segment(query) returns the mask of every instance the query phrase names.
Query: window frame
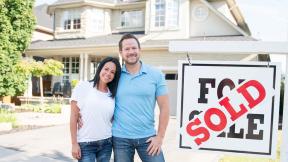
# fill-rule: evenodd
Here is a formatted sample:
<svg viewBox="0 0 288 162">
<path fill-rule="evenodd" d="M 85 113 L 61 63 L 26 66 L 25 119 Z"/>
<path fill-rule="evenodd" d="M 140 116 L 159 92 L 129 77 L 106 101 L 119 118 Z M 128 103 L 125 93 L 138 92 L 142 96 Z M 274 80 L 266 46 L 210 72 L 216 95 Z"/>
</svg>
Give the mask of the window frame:
<svg viewBox="0 0 288 162">
<path fill-rule="evenodd" d="M 81 11 L 77 10 L 68 10 L 64 11 L 62 16 L 63 16 L 61 24 L 62 22 L 63 26 L 63 30 L 66 31 L 80 30 L 82 26 L 81 23 L 82 23 L 81 18 Z"/>
<path fill-rule="evenodd" d="M 152 26 L 152 30 L 164 30 L 162 29 L 174 30 L 179 28 L 180 2 L 179 0 L 154 0 L 154 2 L 152 12 Z M 157 12 L 157 5 L 160 6 L 162 5 L 162 7 L 158 7 L 158 9 L 162 9 L 163 10 L 164 9 L 161 14 L 161 10 L 160 11 L 158 10 Z M 163 4 L 164 2 L 164 6 Z"/>
<path fill-rule="evenodd" d="M 120 28 L 143 28 L 145 25 L 144 19 L 144 14 L 145 14 L 143 10 L 142 9 L 140 10 L 122 10 L 120 13 Z M 133 24 L 133 20 L 139 20 L 139 19 L 141 20 L 137 23 L 134 22 Z M 126 12 L 126 16 L 125 14 Z M 126 21 L 127 20 L 129 21 Z"/>
</svg>

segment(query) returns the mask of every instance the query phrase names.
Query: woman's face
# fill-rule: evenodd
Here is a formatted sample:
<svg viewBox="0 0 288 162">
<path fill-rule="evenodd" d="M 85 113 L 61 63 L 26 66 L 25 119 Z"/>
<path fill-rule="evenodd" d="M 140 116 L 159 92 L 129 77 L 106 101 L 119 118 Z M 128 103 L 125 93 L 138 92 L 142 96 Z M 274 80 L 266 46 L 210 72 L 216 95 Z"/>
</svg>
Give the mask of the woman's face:
<svg viewBox="0 0 288 162">
<path fill-rule="evenodd" d="M 112 62 L 111 61 L 106 63 L 105 64 L 101 70 L 100 73 L 100 82 L 107 84 L 107 83 L 111 82 L 114 78 L 116 71 L 116 65 Z"/>
</svg>

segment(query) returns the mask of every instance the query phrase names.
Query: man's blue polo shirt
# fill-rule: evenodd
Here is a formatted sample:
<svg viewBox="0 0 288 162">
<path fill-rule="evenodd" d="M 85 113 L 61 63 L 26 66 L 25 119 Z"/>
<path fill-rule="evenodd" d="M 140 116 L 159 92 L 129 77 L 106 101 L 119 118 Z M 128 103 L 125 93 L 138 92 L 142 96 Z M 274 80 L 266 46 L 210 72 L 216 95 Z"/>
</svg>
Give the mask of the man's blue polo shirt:
<svg viewBox="0 0 288 162">
<path fill-rule="evenodd" d="M 113 124 L 112 128 L 112 132 L 113 136 L 123 138 L 129 138 L 131 139 L 148 137 L 156 134 L 154 126 L 154 110 L 157 96 L 166 95 L 167 93 L 167 88 L 165 80 L 163 73 L 159 70 L 145 64 L 141 63 L 141 68 L 138 74 L 133 75 L 128 72 L 125 66 L 123 66 L 119 83 L 115 101 L 116 107 L 115 107 Z"/>
</svg>

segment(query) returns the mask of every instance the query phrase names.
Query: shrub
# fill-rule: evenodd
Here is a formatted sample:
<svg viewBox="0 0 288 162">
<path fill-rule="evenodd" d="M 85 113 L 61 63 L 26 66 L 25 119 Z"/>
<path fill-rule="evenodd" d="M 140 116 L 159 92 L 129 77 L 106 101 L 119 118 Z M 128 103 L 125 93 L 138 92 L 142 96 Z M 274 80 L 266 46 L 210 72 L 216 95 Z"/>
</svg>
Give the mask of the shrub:
<svg viewBox="0 0 288 162">
<path fill-rule="evenodd" d="M 38 112 L 53 113 L 61 113 L 61 109 L 62 105 L 60 104 L 47 104 L 39 105 L 41 104 L 36 105 L 27 104 L 23 105 L 20 107 L 25 110 L 30 110 L 34 112 Z"/>
<path fill-rule="evenodd" d="M 79 80 L 73 79 L 71 82 L 72 89 L 74 89 L 77 85 L 79 82 Z"/>
<path fill-rule="evenodd" d="M 61 105 L 59 104 L 53 104 L 49 105 L 46 105 L 44 108 L 44 112 L 49 113 L 61 113 Z"/>
</svg>

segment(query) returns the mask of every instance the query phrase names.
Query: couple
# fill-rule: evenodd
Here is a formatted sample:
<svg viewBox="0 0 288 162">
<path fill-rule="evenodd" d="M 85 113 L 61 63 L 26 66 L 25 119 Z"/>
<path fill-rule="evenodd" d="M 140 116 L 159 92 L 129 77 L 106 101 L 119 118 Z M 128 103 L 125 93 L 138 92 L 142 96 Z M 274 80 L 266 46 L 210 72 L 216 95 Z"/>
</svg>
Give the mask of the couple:
<svg viewBox="0 0 288 162">
<path fill-rule="evenodd" d="M 72 143 L 72 155 L 80 162 L 109 162 L 111 155 L 113 145 L 114 158 L 115 162 L 134 162 L 135 149 L 143 162 L 165 162 L 161 147 L 169 119 L 169 104 L 166 83 L 163 75 L 160 71 L 145 64 L 139 60 L 140 54 L 140 44 L 137 38 L 131 34 L 125 34 L 119 42 L 119 51 L 125 64 L 121 69 L 119 62 L 115 59 L 110 57 L 105 58 L 99 65 L 95 76 L 92 81 L 79 83 L 73 91 L 71 98 L 71 110 L 70 127 Z M 158 131 L 156 132 L 154 128 L 154 108 L 157 100 L 160 110 Z M 80 113 L 84 125 L 79 129 L 77 129 L 79 115 Z"/>
</svg>

